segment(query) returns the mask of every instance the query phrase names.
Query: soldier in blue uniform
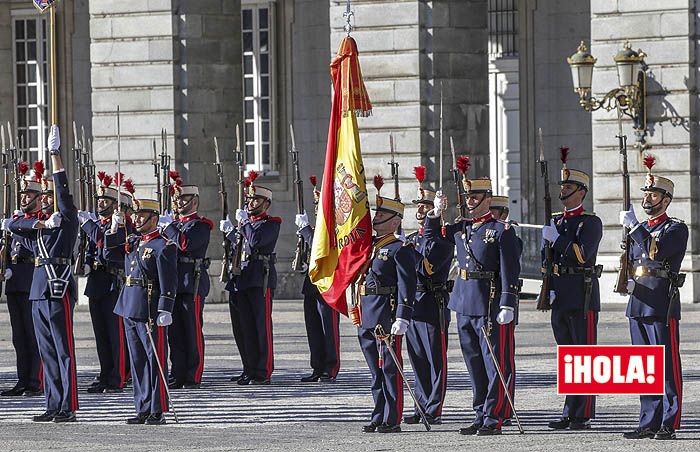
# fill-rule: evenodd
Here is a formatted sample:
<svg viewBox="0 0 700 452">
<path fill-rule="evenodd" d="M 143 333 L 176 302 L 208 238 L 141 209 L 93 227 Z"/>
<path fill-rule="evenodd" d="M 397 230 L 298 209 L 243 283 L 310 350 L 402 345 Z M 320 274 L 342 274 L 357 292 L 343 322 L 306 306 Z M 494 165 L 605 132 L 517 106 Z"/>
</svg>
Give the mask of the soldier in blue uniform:
<svg viewBox="0 0 700 452">
<path fill-rule="evenodd" d="M 638 428 L 623 435 L 627 439 L 653 438 L 661 440 L 675 439 L 681 420 L 682 394 L 682 373 L 679 349 L 679 323 L 681 316 L 679 289 L 683 284 L 685 275 L 679 272 L 686 249 L 689 234 L 688 228 L 682 221 L 667 215 L 667 210 L 673 198 L 675 184 L 667 178 L 652 174 L 651 169 L 654 164 L 654 157 L 648 156 L 644 159 L 648 172 L 643 190 L 642 208 L 649 219 L 639 223 L 633 208 L 628 211 L 620 212 L 620 221 L 622 225 L 631 229 L 629 235 L 632 244 L 630 260 L 634 268 L 633 276 L 628 285 L 629 300 L 626 314 L 629 320 L 632 345 L 663 345 L 665 349 L 664 395 L 640 395 L 641 407 Z"/>
<path fill-rule="evenodd" d="M 439 215 L 428 218 L 427 214 L 434 208 L 435 191 L 422 187 L 426 167 L 416 167 L 415 172 L 420 184 L 417 198 L 412 203 L 417 206 L 416 219 L 420 227 L 418 231 L 408 236 L 408 241 L 414 245 L 417 279 L 417 292 L 412 319 L 406 334 L 407 351 L 415 374 L 415 394 L 421 406 L 424 410 L 429 423 L 440 424 L 446 388 L 447 368 L 447 345 L 450 314 L 447 304 L 453 283 L 447 279 L 454 254 L 454 245 L 443 237 Z M 417 424 L 421 422 L 420 415 L 416 412 L 403 418 L 407 424 Z"/>
<path fill-rule="evenodd" d="M 311 375 L 300 378 L 302 382 L 334 382 L 340 369 L 339 318 L 339 313 L 330 307 L 320 294 L 317 287 L 311 282 L 307 273 L 305 275 L 302 291 L 304 298 L 304 317 L 310 353 Z M 303 238 L 310 249 L 314 231 L 309 222 L 308 216 L 305 212 L 296 216 L 297 235 Z M 317 205 L 319 193 L 314 187 L 314 204 Z"/>
<path fill-rule="evenodd" d="M 238 384 L 269 385 L 274 366 L 272 326 L 272 302 L 277 281 L 274 252 L 281 225 L 281 218 L 269 216 L 267 212 L 272 202 L 272 191 L 265 187 L 253 183 L 258 174 L 251 171 L 249 185 L 246 190 L 247 201 L 246 209 L 237 209 L 236 216 L 238 227 L 234 227 L 230 220 L 221 220 L 219 229 L 227 235 L 233 245 L 236 241 L 236 234 L 242 234 L 244 241 L 243 256 L 240 275 L 233 275 L 226 288 L 234 299 L 237 306 L 245 354 L 242 358 L 244 365 L 244 375 L 238 380 Z"/>
<path fill-rule="evenodd" d="M 492 190 L 490 179 L 465 180 L 466 203 L 471 219 L 446 226 L 446 238 L 456 245 L 459 272 L 448 306 L 453 311 L 457 313 L 458 333 L 463 355 L 471 378 L 475 419 L 468 427 L 460 429 L 460 435 L 500 435 L 503 421 L 511 416 L 511 410 L 493 360 L 498 362 L 509 390 L 512 392 L 514 359 L 514 319 L 518 301 L 518 287 L 520 247 L 515 232 L 509 223 L 494 219 L 490 211 Z M 435 213 L 446 208 L 446 199 L 441 196 L 436 199 Z M 481 327 L 485 327 L 494 350 L 495 356 L 490 354 Z"/>
<path fill-rule="evenodd" d="M 170 327 L 168 336 L 172 366 L 170 388 L 175 389 L 185 388 L 192 389 L 200 387 L 204 364 L 204 354 L 203 317 L 204 301 L 209 292 L 210 283 L 208 274 L 209 260 L 206 255 L 213 223 L 197 213 L 200 199 L 198 187 L 191 185 L 183 185 L 178 177 L 173 186 L 172 200 L 177 213 L 177 218 L 173 217 L 170 212 L 166 212 L 160 217 L 159 226 L 164 236 L 178 247 L 178 288 L 173 314 L 173 323 Z"/>
<path fill-rule="evenodd" d="M 366 265 L 366 272 L 360 285 L 360 302 L 361 324 L 358 328 L 358 336 L 360 345 L 372 375 L 372 393 L 375 404 L 370 423 L 361 430 L 366 433 L 396 433 L 401 431 L 400 425 L 403 409 L 403 381 L 395 363 L 384 343 L 374 335 L 377 324 L 393 336 L 393 346 L 400 365 L 402 365 L 401 349 L 402 337 L 407 332 L 413 312 L 416 290 L 416 264 L 415 252 L 412 246 L 403 242 L 396 234 L 401 226 L 405 206 L 400 201 L 383 197 L 377 194 L 373 228 L 376 234 L 373 243 L 372 254 Z"/>
<path fill-rule="evenodd" d="M 113 312 L 123 283 L 124 273 L 124 255 L 123 248 L 112 251 L 108 260 L 104 242 L 106 233 L 111 231 L 113 214 L 119 207 L 117 203 L 119 192 L 112 184 L 113 180 L 111 176 L 101 171 L 97 175 L 100 182 L 97 192 L 97 211 L 99 219 L 93 212 L 79 211 L 78 215 L 81 226 L 89 241 L 86 256 L 85 272 L 87 276 L 85 294 L 88 298 L 91 318 L 100 366 L 100 373 L 98 377 L 88 389 L 87 393 L 122 392 L 128 377 L 128 354 L 122 318 Z M 127 226 L 131 232 L 131 224 Z"/>
<path fill-rule="evenodd" d="M 32 319 L 32 305 L 29 301 L 29 294 L 32 282 L 32 276 L 34 265 L 34 257 L 30 248 L 24 245 L 21 237 L 13 234 L 11 245 L 11 259 L 4 274 L 5 289 L 12 333 L 12 342 L 15 349 L 18 381 L 13 388 L 3 391 L 0 395 L 5 396 L 34 396 L 43 394 L 43 372 Z M 41 185 L 31 177 L 20 192 L 31 195 L 21 207 L 21 211 L 16 213 L 13 218 L 25 217 L 34 218 L 40 214 L 41 206 L 40 200 L 41 194 Z M 18 170 L 24 175 L 28 168 L 26 163 L 22 162 Z"/>
<path fill-rule="evenodd" d="M 130 356 L 136 416 L 128 419 L 127 424 L 161 425 L 166 423 L 163 413 L 168 411 L 167 382 L 167 326 L 172 323 L 172 314 L 177 288 L 177 249 L 174 243 L 163 237 L 157 227 L 159 216 L 158 201 L 147 199 L 135 199 L 134 204 L 134 226 L 137 233 L 125 237 L 125 230 L 122 226 L 125 222 L 124 213 L 116 212 L 111 220 L 118 225 L 105 235 L 105 245 L 108 251 L 120 253 L 119 248 L 126 250 L 124 270 L 126 275 L 125 283 L 113 312 L 123 317 Z"/>
<path fill-rule="evenodd" d="M 582 204 L 588 192 L 589 177 L 585 172 L 567 168 L 566 163 L 569 148 L 562 148 L 562 159 L 564 163 L 561 174 L 559 199 L 566 210 L 554 214 L 550 224 L 542 228 L 543 245 L 552 248 L 554 266 L 550 293 L 551 315 L 551 323 L 555 339 L 558 345 L 595 345 L 597 341 L 597 327 L 600 304 L 599 284 L 598 279 L 602 271 L 602 266 L 596 266 L 596 258 L 603 231 L 602 222 L 596 215 L 585 211 Z M 567 395 L 561 417 L 548 423 L 549 428 L 558 429 L 584 430 L 591 428 L 591 419 L 595 417 L 595 395 Z M 542 255 L 544 262 L 544 248 Z"/>
<path fill-rule="evenodd" d="M 75 245 L 79 226 L 77 214 L 69 189 L 68 180 L 60 155 L 60 142 L 58 126 L 53 125 L 48 140 L 53 170 L 53 182 L 41 176 L 42 192 L 42 213 L 45 219 L 33 217 L 21 217 L 2 225 L 23 238 L 25 245 L 31 248 L 36 259 L 29 299 L 32 303 L 32 313 L 39 351 L 43 363 L 46 412 L 33 418 L 34 422 L 72 422 L 76 420 L 75 412 L 78 408 L 77 380 L 73 331 L 73 310 L 77 296 L 77 286 L 72 274 L 71 258 Z M 29 203 L 36 197 L 34 193 L 22 193 L 22 205 Z M 58 210 L 54 212 L 54 193 L 56 205 Z"/>
</svg>

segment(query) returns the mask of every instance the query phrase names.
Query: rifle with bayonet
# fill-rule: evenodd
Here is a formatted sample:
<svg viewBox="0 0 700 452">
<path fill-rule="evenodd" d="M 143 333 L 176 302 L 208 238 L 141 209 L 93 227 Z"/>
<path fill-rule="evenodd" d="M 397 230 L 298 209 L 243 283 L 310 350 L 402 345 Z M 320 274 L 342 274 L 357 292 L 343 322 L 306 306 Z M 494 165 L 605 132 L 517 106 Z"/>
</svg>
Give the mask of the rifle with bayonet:
<svg viewBox="0 0 700 452">
<path fill-rule="evenodd" d="M 155 138 L 152 142 L 153 154 L 153 158 L 152 163 L 154 171 L 154 177 L 156 182 L 155 184 L 156 194 L 156 198 L 158 202 L 159 206 L 162 206 L 162 197 L 160 181 L 160 161 L 158 155 L 156 142 Z"/>
<path fill-rule="evenodd" d="M 20 194 L 21 186 L 21 180 L 22 176 L 19 171 L 20 155 L 18 149 L 10 144 L 9 153 L 14 185 L 15 210 L 20 210 L 21 206 Z M 23 149 L 23 136 L 19 136 L 19 141 L 18 143 L 19 149 Z M 9 137 L 11 141 L 11 135 L 8 133 Z M 9 121 L 8 126 L 9 128 Z"/>
<path fill-rule="evenodd" d="M 628 281 L 632 273 L 631 269 L 632 265 L 629 254 L 631 248 L 630 235 L 629 237 L 630 228 L 624 226 L 622 240 L 620 244 L 622 251 L 619 261 L 620 266 L 616 283 L 614 288 L 614 292 L 622 295 L 628 294 L 627 285 Z M 626 142 L 627 138 L 622 132 L 621 111 L 618 106 L 618 115 L 619 133 L 617 137 L 619 141 L 619 152 L 622 160 L 623 202 L 623 210 L 630 210 L 631 207 L 630 178 L 628 170 L 628 163 Z"/>
<path fill-rule="evenodd" d="M 537 309 L 543 311 L 551 309 L 550 300 L 551 280 L 553 273 L 553 265 L 554 255 L 551 243 L 544 240 L 544 252 L 545 256 L 543 268 L 543 278 L 540 292 L 537 303 Z M 541 127 L 538 131 L 539 164 L 544 186 L 544 224 L 550 225 L 552 217 L 552 201 L 549 186 L 550 183 L 548 169 L 548 163 L 545 158 L 544 153 L 544 147 Z"/>
<path fill-rule="evenodd" d="M 86 186 L 87 178 L 83 148 L 85 145 L 80 143 L 78 137 L 76 123 L 73 121 L 73 152 L 78 174 L 78 199 L 79 209 L 83 211 L 87 211 L 87 193 Z M 78 250 L 74 265 L 74 274 L 78 276 L 85 276 L 85 271 L 86 253 L 88 246 L 87 234 L 80 227 Z"/>
<path fill-rule="evenodd" d="M 296 187 L 296 194 L 297 212 L 300 216 L 305 211 L 304 207 L 303 184 L 300 173 L 299 162 L 299 152 L 296 146 L 293 125 L 290 123 L 291 148 L 290 153 L 292 157 L 294 173 L 294 183 Z M 292 270 L 303 274 L 308 268 L 307 260 L 308 262 L 309 249 L 303 237 L 300 234 L 297 239 L 297 244 L 294 258 L 292 264 Z"/>
<path fill-rule="evenodd" d="M 97 194 L 96 179 L 96 169 L 94 161 L 93 144 L 92 137 L 90 140 L 86 140 L 84 130 L 82 128 L 82 142 L 85 149 L 84 156 L 86 164 L 87 173 L 87 204 L 88 210 L 92 212 L 96 215 L 97 213 L 97 202 L 96 198 Z"/>
<path fill-rule="evenodd" d="M 450 148 L 452 157 L 453 169 L 452 167 L 453 181 L 456 187 L 457 203 L 458 214 L 460 219 L 464 219 L 467 218 L 467 212 L 464 191 L 464 185 L 463 183 L 466 178 L 466 173 L 470 167 L 469 156 L 461 156 L 457 158 L 455 150 L 453 138 L 450 135 Z"/>
<path fill-rule="evenodd" d="M 237 165 L 238 173 L 238 182 L 237 192 L 238 196 L 237 203 L 237 209 L 244 209 L 245 193 L 245 183 L 244 179 L 245 165 L 245 155 L 241 148 L 240 135 L 238 126 L 237 124 L 236 133 L 236 147 L 234 151 L 235 164 Z M 243 244 L 243 236 L 239 229 L 236 235 L 236 240 L 230 266 L 232 275 L 240 275 L 241 271 Z M 239 228 L 241 226 L 239 221 Z"/>
<path fill-rule="evenodd" d="M 169 210 L 172 210 L 171 201 L 171 195 L 170 190 L 171 186 L 170 175 L 170 169 L 171 159 L 167 151 L 167 133 L 165 129 L 162 129 L 161 136 L 160 168 L 162 173 L 162 196 L 161 213 L 164 213 Z"/>
<path fill-rule="evenodd" d="M 225 184 L 223 164 L 220 158 L 218 139 L 214 137 L 215 156 L 216 160 L 215 164 L 219 183 L 219 190 L 222 214 L 221 215 L 222 220 L 226 220 L 229 214 L 227 195 Z M 224 234 L 223 247 L 224 253 L 222 265 L 222 271 L 220 276 L 220 280 L 223 284 L 229 281 L 230 251 L 230 242 L 226 234 Z"/>
<path fill-rule="evenodd" d="M 6 148 L 5 141 L 4 127 L 0 126 L 0 133 L 2 150 L 1 159 L 1 163 L 3 175 L 3 214 L 5 219 L 12 218 L 11 209 L 11 195 L 9 179 L 10 179 L 10 163 L 8 157 L 9 150 Z M 2 245 L 0 259 L 0 280 L 5 280 L 5 272 L 11 260 L 12 234 L 8 231 L 3 231 L 2 238 Z M 8 133 L 11 138 L 11 131 L 8 124 Z"/>
<path fill-rule="evenodd" d="M 390 145 L 391 160 L 389 163 L 391 170 L 391 176 L 393 180 L 394 186 L 394 199 L 400 202 L 399 177 L 399 170 L 398 172 L 399 164 L 395 158 L 395 151 L 393 135 L 391 134 L 389 135 Z"/>
</svg>

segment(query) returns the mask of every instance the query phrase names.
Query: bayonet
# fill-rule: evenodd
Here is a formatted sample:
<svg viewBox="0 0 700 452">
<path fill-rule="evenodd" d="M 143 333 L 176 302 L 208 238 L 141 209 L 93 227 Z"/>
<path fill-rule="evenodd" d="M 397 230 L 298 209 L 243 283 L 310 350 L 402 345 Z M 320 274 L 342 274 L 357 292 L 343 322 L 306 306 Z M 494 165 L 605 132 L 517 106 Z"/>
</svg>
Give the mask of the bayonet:
<svg viewBox="0 0 700 452">
<path fill-rule="evenodd" d="M 399 178 L 398 168 L 399 164 L 395 158 L 395 150 L 393 134 L 390 133 L 389 136 L 390 146 L 391 160 L 389 164 L 391 169 L 391 174 L 394 184 L 394 188 L 395 200 L 400 201 Z"/>
</svg>

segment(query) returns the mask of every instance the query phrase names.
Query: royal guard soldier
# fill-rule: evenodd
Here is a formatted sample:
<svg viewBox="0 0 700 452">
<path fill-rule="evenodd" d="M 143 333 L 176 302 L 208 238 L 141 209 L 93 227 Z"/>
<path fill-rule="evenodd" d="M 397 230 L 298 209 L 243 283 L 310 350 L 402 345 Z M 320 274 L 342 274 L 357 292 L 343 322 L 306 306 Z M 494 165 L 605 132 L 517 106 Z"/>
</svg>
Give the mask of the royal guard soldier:
<svg viewBox="0 0 700 452">
<path fill-rule="evenodd" d="M 17 373 L 18 381 L 13 388 L 3 391 L 0 395 L 5 396 L 37 396 L 43 394 L 43 372 L 32 317 L 32 305 L 29 301 L 29 294 L 32 282 L 32 277 L 34 266 L 34 257 L 31 248 L 25 245 L 25 241 L 19 236 L 12 233 L 11 252 L 11 259 L 7 266 L 4 277 L 6 295 L 12 333 L 12 343 L 16 353 Z M 18 171 L 24 181 L 20 193 L 30 195 L 22 197 L 21 210 L 16 212 L 13 218 L 35 218 L 41 214 L 41 185 L 34 177 L 27 174 L 29 167 L 26 162 L 19 162 Z"/>
<path fill-rule="evenodd" d="M 310 353 L 311 374 L 301 378 L 301 382 L 332 382 L 336 379 L 340 366 L 340 356 L 339 313 L 330 307 L 325 301 L 315 285 L 311 282 L 307 273 L 304 279 L 302 290 L 304 297 L 304 317 Z M 303 238 L 308 248 L 312 245 L 314 230 L 309 221 L 308 216 L 306 212 L 296 215 L 295 223 L 298 229 L 297 235 Z M 320 193 L 317 188 L 317 179 L 312 175 L 310 181 L 313 187 L 314 205 L 316 209 L 320 198 Z"/>
<path fill-rule="evenodd" d="M 414 173 L 419 183 L 418 196 L 412 202 L 417 208 L 415 216 L 420 230 L 408 236 L 408 241 L 413 245 L 415 252 L 417 283 L 416 299 L 411 322 L 406 333 L 407 350 L 415 375 L 415 394 L 430 424 L 440 424 L 446 388 L 448 332 L 450 313 L 447 304 L 453 284 L 448 278 L 450 267 L 454 254 L 454 245 L 442 236 L 440 215 L 428 217 L 428 213 L 434 208 L 435 191 L 423 187 L 426 171 L 424 166 L 414 167 Z M 403 417 L 406 424 L 421 424 L 420 414 L 416 413 Z"/>
<path fill-rule="evenodd" d="M 236 243 L 237 233 L 242 235 L 244 242 L 240 275 L 234 275 L 226 286 L 234 298 L 237 305 L 245 355 L 243 362 L 248 364 L 248 369 L 238 381 L 239 385 L 269 385 L 274 366 L 272 319 L 272 302 L 277 282 L 275 247 L 278 239 L 282 218 L 269 216 L 267 212 L 272 202 L 272 191 L 268 188 L 255 184 L 257 173 L 250 170 L 246 191 L 246 209 L 236 209 L 237 228 L 229 219 L 220 221 L 220 230 L 226 234 L 232 244 Z"/>
<path fill-rule="evenodd" d="M 403 380 L 397 366 L 402 366 L 401 347 L 403 335 L 407 332 L 413 312 L 416 290 L 416 261 L 414 248 L 402 240 L 399 234 L 404 212 L 404 205 L 402 201 L 380 196 L 383 180 L 380 176 L 375 176 L 374 183 L 377 190 L 375 213 L 373 220 L 373 228 L 376 234 L 373 240 L 372 253 L 361 276 L 362 280 L 359 284 L 361 323 L 358 327 L 359 342 L 372 376 L 372 393 L 375 404 L 370 423 L 361 429 L 366 433 L 400 433 L 403 408 Z M 378 325 L 393 336 L 393 347 L 398 363 L 394 359 L 383 340 L 374 335 Z"/>
<path fill-rule="evenodd" d="M 178 174 L 174 172 L 171 176 L 174 182 L 171 188 L 172 200 L 176 213 L 176 217 L 166 210 L 160 218 L 158 225 L 165 237 L 175 243 L 178 249 L 178 288 L 173 314 L 173 323 L 170 327 L 168 336 L 171 362 L 170 389 L 186 388 L 193 389 L 200 387 L 204 364 L 204 352 L 203 317 L 204 301 L 209 292 L 210 284 L 208 272 L 209 260 L 206 256 L 213 224 L 210 220 L 199 215 L 198 211 L 200 199 L 198 187 L 194 185 L 184 185 Z"/>
<path fill-rule="evenodd" d="M 682 374 L 679 350 L 679 323 L 681 316 L 679 289 L 683 284 L 686 275 L 679 272 L 685 254 L 689 234 L 687 226 L 681 220 L 668 216 L 667 210 L 674 196 L 674 183 L 669 179 L 651 173 L 656 159 L 648 154 L 643 160 L 648 172 L 644 186 L 642 207 L 647 217 L 646 221 L 639 222 L 633 208 L 620 212 L 620 223 L 630 229 L 629 236 L 631 240 L 630 261 L 634 268 L 627 287 L 629 298 L 626 314 L 629 319 L 632 345 L 663 345 L 665 350 L 664 379 L 664 395 L 640 395 L 641 407 L 638 428 L 623 435 L 629 439 L 652 438 L 660 440 L 676 439 L 676 430 L 680 427 L 682 399 Z"/>
<path fill-rule="evenodd" d="M 603 229 L 601 219 L 594 214 L 584 210 L 583 203 L 589 188 L 589 176 L 583 171 L 567 168 L 569 149 L 563 146 L 560 150 L 562 164 L 559 198 L 565 210 L 554 214 L 550 223 L 542 228 L 543 245 L 551 248 L 553 252 L 553 272 L 550 291 L 551 321 L 554 336 L 558 345 L 595 345 L 597 341 L 597 325 L 600 308 L 599 279 L 603 267 L 595 264 Z M 591 428 L 591 420 L 595 415 L 595 395 L 566 395 L 563 411 L 560 419 L 549 422 L 549 428 L 560 429 L 582 430 Z M 544 262 L 544 248 L 542 254 Z"/>
<path fill-rule="evenodd" d="M 46 399 L 46 412 L 33 418 L 34 422 L 72 422 L 76 420 L 75 412 L 78 408 L 77 380 L 73 331 L 73 310 L 77 297 L 77 286 L 72 274 L 71 258 L 75 247 L 79 225 L 76 208 L 69 190 L 68 179 L 60 155 L 60 140 L 58 126 L 52 125 L 48 140 L 48 148 L 51 155 L 54 181 L 44 178 L 40 171 L 37 175 L 42 187 L 42 213 L 45 219 L 34 217 L 22 217 L 12 220 L 7 225 L 3 220 L 3 227 L 24 238 L 36 258 L 29 299 L 32 303 L 33 320 L 44 373 L 44 391 Z M 20 194 L 23 205 L 37 196 L 33 193 L 27 192 Z M 25 189 L 28 183 L 26 179 L 22 183 Z"/>
<path fill-rule="evenodd" d="M 497 371 L 496 362 L 500 368 L 509 391 L 513 393 L 514 379 L 514 320 L 518 302 L 518 281 L 520 270 L 519 258 L 521 249 L 514 231 L 509 223 L 495 219 L 490 210 L 492 195 L 491 181 L 487 178 L 468 180 L 464 172 L 463 184 L 466 198 L 466 206 L 471 220 L 462 219 L 459 223 L 446 225 L 446 238 L 456 245 L 458 268 L 458 274 L 448 307 L 456 313 L 458 333 L 463 354 L 471 379 L 475 417 L 471 425 L 459 430 L 462 435 L 499 435 L 504 420 L 510 418 L 512 411 Z M 443 195 L 436 197 L 434 215 L 446 208 L 446 199 Z M 488 343 L 489 339 L 495 354 L 490 353 Z"/>
<path fill-rule="evenodd" d="M 124 275 L 124 250 L 123 246 L 109 252 L 105 249 L 105 236 L 113 227 L 112 216 L 118 209 L 119 190 L 113 186 L 114 179 L 103 171 L 98 171 L 97 176 L 100 183 L 96 191 L 98 217 L 92 212 L 79 210 L 78 215 L 82 229 L 89 241 L 86 253 L 85 273 L 87 277 L 85 293 L 89 300 L 89 307 L 100 366 L 100 374 L 86 391 L 90 393 L 108 393 L 121 392 L 128 378 L 129 371 L 128 352 L 122 318 L 113 312 L 123 283 Z M 133 226 L 128 222 L 126 235 L 132 232 Z"/>
<path fill-rule="evenodd" d="M 120 246 L 125 250 L 125 283 L 114 310 L 115 314 L 123 317 L 130 358 L 136 416 L 128 419 L 127 424 L 161 425 L 166 423 L 163 413 L 168 411 L 167 372 L 168 325 L 172 324 L 172 314 L 178 285 L 177 248 L 175 244 L 164 237 L 157 228 L 159 217 L 159 204 L 157 200 L 145 199 L 134 199 L 134 227 L 137 232 L 125 238 L 125 215 L 121 212 L 114 212 L 111 223 L 116 224 L 105 236 L 107 251 L 117 251 Z"/>
</svg>

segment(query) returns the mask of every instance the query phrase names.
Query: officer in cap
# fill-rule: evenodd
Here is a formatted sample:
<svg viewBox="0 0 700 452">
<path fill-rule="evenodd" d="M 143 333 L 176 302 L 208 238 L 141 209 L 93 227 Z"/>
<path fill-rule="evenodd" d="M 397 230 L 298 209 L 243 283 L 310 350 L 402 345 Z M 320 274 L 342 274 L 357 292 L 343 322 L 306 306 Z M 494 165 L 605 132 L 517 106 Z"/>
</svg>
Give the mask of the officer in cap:
<svg viewBox="0 0 700 452">
<path fill-rule="evenodd" d="M 198 214 L 200 200 L 198 187 L 194 185 L 185 185 L 180 178 L 176 176 L 172 188 L 172 201 L 178 217 L 174 218 L 168 211 L 160 217 L 159 225 L 165 237 L 175 243 L 178 248 L 178 282 L 177 296 L 173 313 L 173 321 L 168 334 L 172 366 L 170 388 L 175 389 L 185 388 L 192 389 L 200 387 L 204 364 L 204 355 L 203 316 L 204 301 L 209 292 L 209 277 L 208 273 L 209 259 L 205 257 L 214 223 Z"/>
<path fill-rule="evenodd" d="M 236 234 L 242 234 L 244 241 L 243 256 L 240 275 L 233 275 L 226 288 L 235 296 L 245 351 L 244 364 L 248 363 L 249 369 L 238 380 L 238 384 L 269 385 L 274 366 L 272 326 L 272 302 L 277 281 L 275 248 L 279 235 L 282 218 L 269 216 L 267 212 L 272 203 L 272 191 L 268 188 L 255 184 L 257 173 L 250 170 L 246 191 L 247 203 L 245 209 L 237 209 L 236 216 L 238 227 L 234 227 L 229 219 L 220 221 L 220 230 L 227 235 L 232 244 L 236 244 Z"/>
<path fill-rule="evenodd" d="M 629 298 L 626 315 L 629 319 L 632 345 L 663 345 L 665 350 L 664 377 L 664 395 L 640 395 L 641 406 L 639 424 L 635 430 L 625 433 L 624 437 L 629 439 L 650 438 L 661 440 L 675 439 L 681 420 L 682 392 L 682 373 L 679 349 L 679 324 L 681 313 L 679 289 L 683 284 L 686 275 L 680 273 L 681 264 L 685 255 L 689 233 L 688 228 L 681 220 L 668 216 L 667 210 L 674 196 L 674 184 L 670 179 L 651 173 L 656 159 L 648 154 L 643 160 L 648 172 L 644 185 L 642 207 L 647 217 L 646 221 L 639 222 L 633 209 L 620 212 L 620 224 L 631 229 L 629 235 L 631 242 L 630 260 L 634 268 L 632 278 L 628 283 Z"/>
<path fill-rule="evenodd" d="M 561 187 L 559 198 L 565 210 L 554 214 L 550 224 L 543 227 L 542 231 L 543 245 L 552 248 L 554 266 L 550 293 L 551 315 L 551 323 L 555 339 L 558 345 L 595 345 L 597 341 L 597 325 L 600 308 L 599 279 L 603 267 L 595 264 L 603 229 L 600 218 L 584 209 L 583 202 L 588 192 L 589 184 L 589 176 L 583 171 L 567 168 L 569 149 L 563 146 L 560 150 L 563 166 L 559 183 Z M 561 417 L 548 423 L 549 428 L 558 429 L 584 430 L 591 428 L 591 420 L 595 415 L 595 395 L 567 395 Z"/>
</svg>

